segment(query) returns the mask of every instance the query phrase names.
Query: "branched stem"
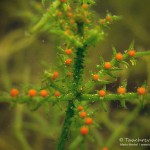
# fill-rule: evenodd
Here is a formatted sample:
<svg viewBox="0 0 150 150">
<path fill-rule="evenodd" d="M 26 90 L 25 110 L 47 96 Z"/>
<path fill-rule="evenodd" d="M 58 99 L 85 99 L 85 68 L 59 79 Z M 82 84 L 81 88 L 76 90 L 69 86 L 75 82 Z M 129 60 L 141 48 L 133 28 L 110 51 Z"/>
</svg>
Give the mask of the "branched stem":
<svg viewBox="0 0 150 150">
<path fill-rule="evenodd" d="M 74 65 L 73 80 L 74 78 L 72 88 L 73 95 L 73 99 L 71 99 L 68 103 L 67 112 L 66 110 L 66 115 L 63 126 L 62 131 L 58 144 L 57 150 L 64 150 L 65 148 L 65 147 L 69 133 L 71 124 L 72 122 L 72 118 L 74 115 L 74 109 L 75 105 L 74 104 L 74 100 L 79 100 L 81 95 L 81 94 L 79 87 L 80 83 L 81 85 L 82 74 L 84 67 L 83 65 L 84 61 L 84 54 L 86 47 L 85 46 L 81 47 L 77 47 L 76 50 L 76 57 L 74 61 Z M 79 32 L 78 35 L 82 37 L 83 29 L 83 25 L 81 24 L 77 24 Z"/>
</svg>

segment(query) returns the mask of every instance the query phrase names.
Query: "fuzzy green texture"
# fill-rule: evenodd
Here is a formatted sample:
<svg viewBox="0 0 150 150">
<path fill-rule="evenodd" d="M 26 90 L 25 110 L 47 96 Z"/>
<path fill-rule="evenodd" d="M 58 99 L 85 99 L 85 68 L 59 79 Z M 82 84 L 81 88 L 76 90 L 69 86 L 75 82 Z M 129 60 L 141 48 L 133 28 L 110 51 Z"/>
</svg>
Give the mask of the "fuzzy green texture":
<svg viewBox="0 0 150 150">
<path fill-rule="evenodd" d="M 70 127 L 72 122 L 72 118 L 74 115 L 74 104 L 73 100 L 72 100 L 68 102 L 68 105 L 65 118 L 64 123 L 62 129 L 62 133 L 61 133 L 59 141 L 58 140 L 57 150 L 64 150 L 66 145 L 66 141 L 68 140 L 69 130 L 70 132 Z"/>
<path fill-rule="evenodd" d="M 62 85 L 63 82 L 66 79 L 62 78 L 63 81 L 53 80 L 49 76 L 45 77 L 47 87 L 46 88 L 50 90 L 54 91 L 58 90 L 61 94 L 58 98 L 53 95 L 50 95 L 45 98 L 38 96 L 32 98 L 28 96 L 20 96 L 13 98 L 7 95 L 1 96 L 0 101 L 11 102 L 14 104 L 20 103 L 24 103 L 29 105 L 31 110 L 35 111 L 36 110 L 46 103 L 48 104 L 51 103 L 55 104 L 60 103 L 66 101 L 67 105 L 66 115 L 64 119 L 64 122 L 60 136 L 58 141 L 57 150 L 62 150 L 66 149 L 66 146 L 70 132 L 70 129 L 75 112 L 76 107 L 75 105 L 75 101 L 79 102 L 86 101 L 90 102 L 97 101 L 101 103 L 104 107 L 104 110 L 106 110 L 105 103 L 111 101 L 115 100 L 119 100 L 122 106 L 126 108 L 125 102 L 128 101 L 139 100 L 149 102 L 150 98 L 150 94 L 148 93 L 140 96 L 137 92 L 133 93 L 117 94 L 113 93 L 111 94 L 107 94 L 103 97 L 101 97 L 97 94 L 88 94 L 94 91 L 93 90 L 96 85 L 101 85 L 105 87 L 111 82 L 103 80 L 103 77 L 108 76 L 114 79 L 118 77 L 114 72 L 121 72 L 122 68 L 121 64 L 129 66 L 127 61 L 132 61 L 134 62 L 136 58 L 148 55 L 150 55 L 150 51 L 136 52 L 134 57 L 130 57 L 126 51 L 123 55 L 123 60 L 118 61 L 114 56 L 110 62 L 113 68 L 109 69 L 104 68 L 104 61 L 102 58 L 102 62 L 99 66 L 98 70 L 99 68 L 98 74 L 102 77 L 97 81 L 93 81 L 92 78 L 89 80 L 88 85 L 83 82 L 84 62 L 86 56 L 86 52 L 90 46 L 95 44 L 102 40 L 105 34 L 103 28 L 108 26 L 111 22 L 107 22 L 104 26 L 95 24 L 92 23 L 95 22 L 91 19 L 91 23 L 87 24 L 84 22 L 87 16 L 83 15 L 84 10 L 82 10 L 81 14 L 75 16 L 74 20 L 76 25 L 72 27 L 69 23 L 70 20 L 67 17 L 67 13 L 65 12 L 66 8 L 65 7 L 70 4 L 74 5 L 71 1 L 67 1 L 67 4 L 62 4 L 60 0 L 57 0 L 52 2 L 51 6 L 49 7 L 50 11 L 45 13 L 42 18 L 29 32 L 33 33 L 44 27 L 44 25 L 47 25 L 50 32 L 63 37 L 64 42 L 66 42 L 68 46 L 63 49 L 68 48 L 74 48 L 74 58 L 72 67 L 73 75 L 69 82 L 70 86 L 65 89 Z M 64 20 L 67 20 L 65 25 L 60 22 L 60 18 L 56 15 L 57 11 L 62 11 L 64 14 Z M 74 13 L 78 13 L 78 9 L 82 9 L 81 4 L 82 1 L 78 1 Z M 69 66 L 65 66 L 64 61 L 61 65 L 65 68 L 63 68 L 67 73 Z M 134 116 L 129 117 L 125 123 L 126 126 L 134 117 Z M 66 33 L 66 25 L 70 25 L 70 33 Z M 95 1 L 89 0 L 84 1 L 85 3 L 91 3 Z M 122 128 L 114 133 L 115 136 L 117 136 Z M 22 138 L 22 142 L 26 146 L 26 141 Z M 135 111 L 136 114 L 139 111 L 139 107 Z M 112 17 L 112 19 L 117 20 L 116 16 Z M 68 56 L 64 56 L 64 59 L 68 58 Z M 18 137 L 21 137 L 20 133 L 18 133 Z M 111 145 L 113 140 L 107 145 Z M 51 22 L 51 24 L 48 23 L 49 19 Z M 93 18 L 93 14 L 89 17 Z M 64 76 L 63 72 L 61 76 Z M 79 142 L 81 139 L 79 136 Z M 46 75 L 50 73 L 48 72 Z M 85 86 L 85 88 L 81 88 Z M 127 49 L 130 50 L 131 48 Z"/>
<path fill-rule="evenodd" d="M 78 47 L 80 48 L 76 48 L 76 57 L 75 57 L 73 69 L 74 69 L 73 74 L 73 86 L 72 84 L 73 99 L 68 102 L 68 106 L 67 108 L 66 115 L 63 126 L 62 131 L 58 144 L 57 150 L 64 150 L 66 145 L 66 142 L 68 138 L 71 124 L 72 123 L 72 119 L 74 115 L 74 109 L 75 107 L 74 102 L 75 100 L 79 100 L 82 94 L 80 91 L 79 87 L 80 87 L 83 71 L 84 67 L 83 63 L 84 63 L 85 52 L 86 48 L 84 47 Z M 77 24 L 78 32 L 79 36 L 82 36 L 83 34 L 83 24 Z"/>
</svg>

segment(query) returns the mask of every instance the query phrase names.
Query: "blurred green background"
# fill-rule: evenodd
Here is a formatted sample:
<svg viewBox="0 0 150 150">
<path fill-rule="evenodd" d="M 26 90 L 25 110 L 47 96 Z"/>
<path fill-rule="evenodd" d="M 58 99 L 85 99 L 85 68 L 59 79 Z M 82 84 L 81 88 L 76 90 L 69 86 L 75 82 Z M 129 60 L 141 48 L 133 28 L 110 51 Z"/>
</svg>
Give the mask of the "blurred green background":
<svg viewBox="0 0 150 150">
<path fill-rule="evenodd" d="M 23 90 L 26 86 L 35 85 L 41 85 L 41 76 L 44 70 L 44 66 L 51 66 L 55 65 L 57 52 L 55 48 L 55 38 L 44 31 L 41 31 L 31 35 L 29 32 L 30 28 L 37 22 L 46 10 L 48 2 L 45 7 L 42 6 L 40 0 L 1 0 L 0 3 L 0 66 L 0 92 L 4 92 L 9 91 L 11 87 L 16 87 Z M 27 107 L 19 105 L 13 108 L 7 103 L 1 102 L 0 107 L 0 150 L 53 150 L 57 141 L 58 136 L 61 129 L 60 123 L 64 114 L 58 107 L 50 107 L 49 113 L 46 108 L 42 108 L 36 112 L 30 112 Z M 88 57 L 86 70 L 87 78 L 89 77 L 88 70 L 95 70 L 94 65 L 98 64 L 98 54 L 102 55 L 107 62 L 111 59 L 112 50 L 112 46 L 116 47 L 117 51 L 124 52 L 133 40 L 135 41 L 135 48 L 137 51 L 141 51 L 150 49 L 150 1 L 146 0 L 97 0 L 97 3 L 94 9 L 100 17 L 105 17 L 106 12 L 109 11 L 113 14 L 122 16 L 122 20 L 114 23 L 108 31 L 108 35 L 106 39 L 96 47 L 90 49 L 88 53 Z M 109 103 L 109 110 L 111 111 L 106 112 L 102 109 L 93 104 L 89 111 L 98 110 L 93 117 L 97 123 L 97 128 L 92 130 L 92 133 L 98 144 L 96 144 L 96 150 L 100 150 L 102 146 L 107 143 L 110 144 L 111 150 L 137 149 L 148 150 L 148 147 L 120 147 L 118 140 L 121 137 L 136 138 L 149 138 L 150 136 L 149 116 L 150 116 L 149 104 L 147 104 L 143 110 L 134 110 L 137 106 L 132 103 L 127 103 L 128 109 L 122 109 L 119 103 Z M 121 80 L 127 78 L 128 83 L 127 87 L 129 91 L 136 91 L 134 90 L 146 80 L 149 87 L 150 85 L 150 57 L 146 56 L 138 60 L 137 65 L 124 70 L 120 79 Z M 115 91 L 115 90 L 119 83 L 114 83 L 107 87 L 111 91 Z M 88 145 L 90 145 L 88 149 L 92 149 L 95 150 L 95 145 L 89 140 Z"/>
</svg>

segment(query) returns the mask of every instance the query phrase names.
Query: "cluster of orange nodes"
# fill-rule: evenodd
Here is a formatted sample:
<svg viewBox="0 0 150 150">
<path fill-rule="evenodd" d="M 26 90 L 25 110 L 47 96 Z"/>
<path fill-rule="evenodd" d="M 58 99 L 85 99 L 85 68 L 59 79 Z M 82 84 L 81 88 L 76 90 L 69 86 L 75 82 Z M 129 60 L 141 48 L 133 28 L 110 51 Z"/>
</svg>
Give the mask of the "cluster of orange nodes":
<svg viewBox="0 0 150 150">
<path fill-rule="evenodd" d="M 100 97 L 104 97 L 106 95 L 106 91 L 105 90 L 102 90 L 98 91 L 98 94 Z"/>
<path fill-rule="evenodd" d="M 66 49 L 65 52 L 67 55 L 71 55 L 72 53 L 72 49 Z"/>
<path fill-rule="evenodd" d="M 89 8 L 88 7 L 88 5 L 86 4 L 82 4 L 82 8 L 85 9 Z"/>
<path fill-rule="evenodd" d="M 97 81 L 99 79 L 99 75 L 97 74 L 93 74 L 93 77 L 92 75 L 93 80 Z"/>
<path fill-rule="evenodd" d="M 105 18 L 106 19 L 100 19 L 99 22 L 101 25 L 105 24 L 107 22 L 111 22 L 112 20 L 112 16 L 108 14 Z"/>
<path fill-rule="evenodd" d="M 73 59 L 68 58 L 67 60 L 66 58 L 65 64 L 69 66 L 70 64 L 71 66 L 72 60 Z"/>
<path fill-rule="evenodd" d="M 83 106 L 79 105 L 77 108 L 79 112 L 80 110 L 80 113 L 79 114 L 82 119 L 85 119 L 84 122 L 86 125 L 91 125 L 93 121 L 92 118 L 88 117 L 86 119 L 87 114 L 84 110 L 83 112 L 84 109 Z M 83 126 L 80 128 L 80 132 L 82 135 L 86 135 L 87 134 L 89 130 L 87 126 Z"/>
<path fill-rule="evenodd" d="M 118 61 L 124 60 L 123 59 L 123 55 L 121 53 L 117 53 L 116 56 L 115 56 Z"/>
<path fill-rule="evenodd" d="M 105 62 L 104 65 L 105 70 L 106 69 L 110 69 L 112 66 L 110 62 Z"/>
<path fill-rule="evenodd" d="M 28 95 L 31 97 L 32 97 L 36 96 L 37 92 L 35 89 L 31 89 L 28 91 Z"/>
<path fill-rule="evenodd" d="M 126 88 L 125 88 L 121 86 L 117 88 L 118 95 L 119 94 L 125 94 L 126 92 Z"/>
<path fill-rule="evenodd" d="M 11 88 L 10 94 L 12 97 L 16 97 L 20 94 L 19 93 L 18 89 L 13 88 L 12 90 Z M 28 96 L 33 97 L 37 95 L 37 91 L 34 89 L 29 89 L 28 94 Z M 44 89 L 40 91 L 40 96 L 44 98 L 48 96 L 48 91 Z"/>
<path fill-rule="evenodd" d="M 10 95 L 13 97 L 17 97 L 19 94 L 19 90 L 15 88 L 13 88 L 12 90 L 11 88 Z"/>
<path fill-rule="evenodd" d="M 79 110 L 77 111 L 82 111 L 83 110 L 83 106 L 79 105 L 77 109 Z"/>
<path fill-rule="evenodd" d="M 130 50 L 129 49 L 128 54 L 130 57 L 134 57 L 136 53 L 135 50 Z"/>
<path fill-rule="evenodd" d="M 84 111 L 80 112 L 79 114 L 81 118 L 85 118 L 87 115 L 88 114 Z"/>
<path fill-rule="evenodd" d="M 59 77 L 59 73 L 56 71 L 54 71 L 53 76 L 53 80 L 55 80 Z"/>
<path fill-rule="evenodd" d="M 47 97 L 48 93 L 48 91 L 46 90 L 41 90 L 40 92 L 40 96 L 44 98 Z"/>
<path fill-rule="evenodd" d="M 137 91 L 139 95 L 143 95 L 146 94 L 147 91 L 145 87 L 138 87 Z"/>
<path fill-rule="evenodd" d="M 54 95 L 55 97 L 59 97 L 61 95 L 59 91 L 55 91 Z"/>
<path fill-rule="evenodd" d="M 88 127 L 84 126 L 83 125 L 80 129 L 80 133 L 83 135 L 87 135 L 89 131 Z"/>
</svg>

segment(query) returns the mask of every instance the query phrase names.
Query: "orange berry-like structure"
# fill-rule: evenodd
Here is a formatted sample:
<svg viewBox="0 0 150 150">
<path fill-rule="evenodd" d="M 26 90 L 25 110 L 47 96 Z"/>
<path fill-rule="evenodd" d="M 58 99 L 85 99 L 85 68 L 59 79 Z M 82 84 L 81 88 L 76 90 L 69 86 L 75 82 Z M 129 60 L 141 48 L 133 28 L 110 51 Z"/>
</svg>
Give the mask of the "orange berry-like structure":
<svg viewBox="0 0 150 150">
<path fill-rule="evenodd" d="M 59 73 L 56 71 L 54 71 L 53 76 L 53 80 L 55 80 L 59 77 Z"/>
<path fill-rule="evenodd" d="M 83 135 L 84 135 L 88 134 L 88 130 L 89 132 L 88 127 L 84 126 L 83 125 L 80 129 L 80 133 Z"/>
<path fill-rule="evenodd" d="M 72 61 L 72 59 L 67 59 L 65 62 L 66 65 L 71 65 Z"/>
<path fill-rule="evenodd" d="M 106 20 L 110 22 L 112 19 L 113 18 L 109 15 L 107 15 L 106 18 Z"/>
<path fill-rule="evenodd" d="M 106 95 L 106 91 L 104 90 L 100 90 L 98 93 L 98 94 L 100 97 L 104 97 Z"/>
<path fill-rule="evenodd" d="M 88 5 L 86 4 L 82 4 L 82 8 L 85 9 L 89 8 L 88 7 Z"/>
<path fill-rule="evenodd" d="M 134 57 L 136 52 L 134 51 L 136 50 L 130 50 L 129 49 L 128 54 L 130 57 Z"/>
<path fill-rule="evenodd" d="M 93 121 L 92 118 L 88 117 L 90 118 L 87 118 L 85 119 L 85 123 L 88 125 L 92 124 Z"/>
<path fill-rule="evenodd" d="M 105 62 L 104 67 L 106 69 L 110 69 L 112 65 L 111 64 L 110 62 Z"/>
<path fill-rule="evenodd" d="M 74 15 L 70 12 L 67 14 L 68 18 L 70 18 Z"/>
<path fill-rule="evenodd" d="M 81 118 L 85 118 L 87 115 L 87 113 L 83 111 L 84 112 L 80 112 L 80 114 L 79 114 Z"/>
<path fill-rule="evenodd" d="M 72 49 L 67 49 L 66 48 L 65 53 L 68 55 L 72 54 Z"/>
<path fill-rule="evenodd" d="M 32 97 L 36 96 L 37 92 L 35 89 L 30 89 L 28 93 L 29 96 Z"/>
<path fill-rule="evenodd" d="M 146 94 L 147 91 L 145 87 L 138 87 L 137 91 L 139 95 L 143 95 Z"/>
<path fill-rule="evenodd" d="M 70 21 L 70 24 L 74 24 L 75 22 L 72 18 Z"/>
<path fill-rule="evenodd" d="M 59 97 L 61 95 L 59 91 L 55 91 L 54 95 L 56 96 L 54 97 Z"/>
<path fill-rule="evenodd" d="M 99 75 L 97 74 L 93 74 L 93 77 L 92 75 L 93 80 L 97 81 L 99 79 Z"/>
<path fill-rule="evenodd" d="M 117 53 L 116 56 L 115 56 L 118 61 L 123 60 L 123 55 L 121 53 Z"/>
<path fill-rule="evenodd" d="M 120 86 L 120 87 L 117 88 L 118 95 L 119 94 L 125 94 L 126 93 L 126 89 L 125 88 Z"/>
<path fill-rule="evenodd" d="M 15 88 L 13 88 L 12 90 L 11 88 L 10 95 L 13 97 L 17 97 L 19 94 L 19 90 Z"/>
<path fill-rule="evenodd" d="M 105 22 L 105 19 L 100 19 L 99 23 L 102 24 L 106 23 Z"/>
<path fill-rule="evenodd" d="M 44 98 L 47 97 L 48 93 L 48 91 L 46 90 L 41 90 L 40 92 L 40 96 Z"/>
<path fill-rule="evenodd" d="M 77 111 L 82 111 L 83 110 L 83 106 L 79 105 L 77 109 L 79 110 Z"/>
</svg>

